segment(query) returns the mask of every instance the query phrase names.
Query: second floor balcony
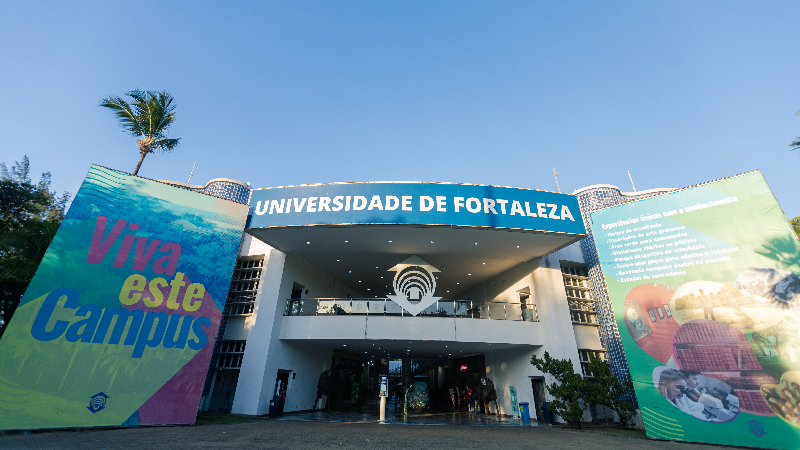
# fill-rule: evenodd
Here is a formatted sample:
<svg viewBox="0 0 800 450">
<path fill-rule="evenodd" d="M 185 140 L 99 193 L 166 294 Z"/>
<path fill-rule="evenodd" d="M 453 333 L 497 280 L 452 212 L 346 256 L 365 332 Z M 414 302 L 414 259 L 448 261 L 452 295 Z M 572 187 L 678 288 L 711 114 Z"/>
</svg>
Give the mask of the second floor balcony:
<svg viewBox="0 0 800 450">
<path fill-rule="evenodd" d="M 410 317 L 413 316 L 392 300 L 385 298 L 305 298 L 305 299 L 288 299 L 284 316 L 315 316 L 354 315 Z M 531 304 L 464 300 L 438 300 L 415 317 L 447 317 L 481 319 L 539 322 L 536 306 Z"/>
</svg>

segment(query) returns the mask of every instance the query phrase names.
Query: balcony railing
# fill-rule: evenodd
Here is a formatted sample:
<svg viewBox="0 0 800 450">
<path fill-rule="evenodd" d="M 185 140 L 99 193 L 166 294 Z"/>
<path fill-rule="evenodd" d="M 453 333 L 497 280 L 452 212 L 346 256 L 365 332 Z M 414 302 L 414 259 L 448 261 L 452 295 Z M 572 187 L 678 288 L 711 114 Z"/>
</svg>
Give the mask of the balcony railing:
<svg viewBox="0 0 800 450">
<path fill-rule="evenodd" d="M 308 298 L 304 299 L 288 299 L 284 316 L 356 315 L 405 316 L 412 317 L 402 307 L 390 299 L 382 298 L 359 299 L 355 298 Z M 494 302 L 463 300 L 439 300 L 418 314 L 417 317 L 447 317 L 520 321 L 539 322 L 538 316 L 535 305 L 516 303 Z"/>
</svg>

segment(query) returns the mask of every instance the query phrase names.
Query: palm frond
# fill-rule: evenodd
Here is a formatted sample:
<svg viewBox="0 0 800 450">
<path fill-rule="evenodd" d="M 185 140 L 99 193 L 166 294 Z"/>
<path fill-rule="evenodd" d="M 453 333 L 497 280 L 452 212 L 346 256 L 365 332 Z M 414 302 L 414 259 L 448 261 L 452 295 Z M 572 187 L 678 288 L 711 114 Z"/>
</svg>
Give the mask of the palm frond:
<svg viewBox="0 0 800 450">
<path fill-rule="evenodd" d="M 152 144 L 154 148 L 157 148 L 164 152 L 168 152 L 171 151 L 179 145 L 180 138 L 176 139 L 161 139 L 156 141 Z"/>
<path fill-rule="evenodd" d="M 133 136 L 144 136 L 144 130 L 141 126 L 139 118 L 128 103 L 120 97 L 116 96 L 109 96 L 101 101 L 100 106 L 109 108 L 118 119 L 123 129 Z"/>
</svg>

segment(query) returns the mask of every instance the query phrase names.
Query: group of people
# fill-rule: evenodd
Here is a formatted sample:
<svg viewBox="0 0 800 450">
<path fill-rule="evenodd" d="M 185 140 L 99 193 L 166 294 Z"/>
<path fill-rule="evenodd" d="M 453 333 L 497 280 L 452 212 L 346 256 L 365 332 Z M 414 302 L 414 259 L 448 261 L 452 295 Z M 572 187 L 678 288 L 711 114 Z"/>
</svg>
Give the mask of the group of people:
<svg viewBox="0 0 800 450">
<path fill-rule="evenodd" d="M 727 421 L 731 416 L 724 411 L 733 412 L 738 411 L 739 402 L 738 397 L 731 392 L 725 392 L 716 387 L 700 386 L 699 372 L 687 371 L 671 368 L 667 368 L 660 372 L 657 388 L 659 393 L 667 400 L 682 411 L 692 416 L 705 421 Z"/>
<path fill-rule="evenodd" d="M 479 394 L 475 388 L 468 386 L 462 390 L 457 387 L 459 386 L 452 386 L 449 390 L 451 400 L 454 410 L 459 411 L 459 409 L 465 409 L 470 413 L 479 412 Z"/>
</svg>

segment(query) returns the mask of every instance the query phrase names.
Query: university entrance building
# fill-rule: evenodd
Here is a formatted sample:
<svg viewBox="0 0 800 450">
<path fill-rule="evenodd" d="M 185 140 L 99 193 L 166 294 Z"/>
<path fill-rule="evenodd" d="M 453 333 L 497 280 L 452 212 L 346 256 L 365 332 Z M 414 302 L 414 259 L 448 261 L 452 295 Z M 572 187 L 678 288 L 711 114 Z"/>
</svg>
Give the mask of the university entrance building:
<svg viewBox="0 0 800 450">
<path fill-rule="evenodd" d="M 395 183 L 345 183 L 293 186 L 253 190 L 250 199 L 251 213 L 240 248 L 200 409 L 248 415 L 268 415 L 271 402 L 279 401 L 284 411 L 377 411 L 380 376 L 389 377 L 390 402 L 408 398 L 407 412 L 467 410 L 471 407 L 463 393 L 492 386 L 497 398 L 487 406 L 491 414 L 511 415 L 517 403 L 529 402 L 531 419 L 542 419 L 542 403 L 548 400 L 543 384 L 553 382 L 529 363 L 532 355 L 572 359 L 576 372 L 585 374 L 590 353 L 605 358 L 587 269 L 579 241 L 587 236 L 576 196 L 528 189 L 459 184 Z"/>
</svg>

